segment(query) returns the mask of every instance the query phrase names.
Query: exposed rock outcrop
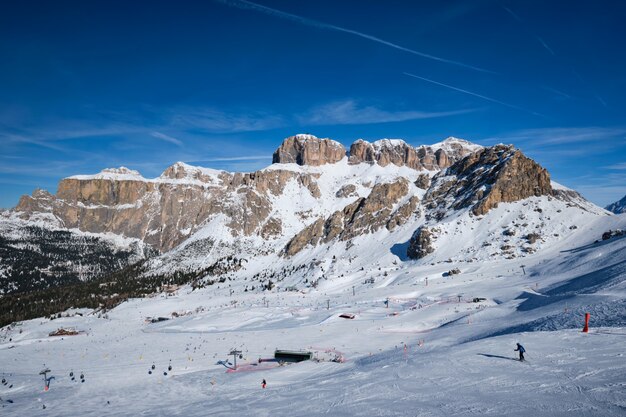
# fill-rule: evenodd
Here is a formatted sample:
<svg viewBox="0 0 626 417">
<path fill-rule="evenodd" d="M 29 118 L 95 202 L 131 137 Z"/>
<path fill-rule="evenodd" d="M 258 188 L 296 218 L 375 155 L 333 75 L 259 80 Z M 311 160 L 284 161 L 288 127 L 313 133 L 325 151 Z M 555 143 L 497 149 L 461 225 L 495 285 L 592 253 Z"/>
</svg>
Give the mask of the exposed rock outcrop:
<svg viewBox="0 0 626 417">
<path fill-rule="evenodd" d="M 430 186 L 431 180 L 428 174 L 420 174 L 414 183 L 417 187 L 425 190 L 429 188 Z"/>
<path fill-rule="evenodd" d="M 407 257 L 414 259 L 420 259 L 434 252 L 434 249 L 432 245 L 433 241 L 433 235 L 431 231 L 428 227 L 419 227 L 410 240 L 409 245 L 407 252 Z"/>
<path fill-rule="evenodd" d="M 414 147 L 399 139 L 383 139 L 372 143 L 359 139 L 351 145 L 349 162 L 353 164 L 364 163 L 376 163 L 382 166 L 393 164 L 399 166 L 406 166 L 413 169 L 420 170 L 424 169 L 431 170 L 439 170 L 447 167 L 456 161 L 481 147 L 458 138 L 449 138 L 439 144 L 427 146 Z"/>
<path fill-rule="evenodd" d="M 317 166 L 336 163 L 346 156 L 346 150 L 342 144 L 330 139 L 320 139 L 312 135 L 299 134 L 285 139 L 278 149 L 273 153 L 273 163 L 295 163 L 299 165 L 304 165 Z"/>
<path fill-rule="evenodd" d="M 346 184 L 341 187 L 336 193 L 336 197 L 343 198 L 353 197 L 358 195 L 356 191 L 356 186 L 353 184 Z"/>
<path fill-rule="evenodd" d="M 534 161 L 528 158 L 512 146 L 498 145 L 480 150 L 455 163 L 446 170 L 436 175 L 433 179 L 433 183 L 424 200 L 431 208 L 448 209 L 458 209 L 471 206 L 473 214 L 482 215 L 486 213 L 492 208 L 497 207 L 499 202 L 515 202 L 533 196 L 552 195 L 552 189 L 548 172 Z"/>
<path fill-rule="evenodd" d="M 381 227 L 386 227 L 391 230 L 399 225 L 404 224 L 416 210 L 418 201 L 415 196 L 394 211 L 394 206 L 409 192 L 409 184 L 407 180 L 400 177 L 397 181 L 390 183 L 376 184 L 367 198 L 360 198 L 343 209 L 335 212 L 326 219 L 320 218 L 296 235 L 286 246 L 284 252 L 288 256 L 294 255 L 309 245 L 317 245 L 321 243 L 327 243 L 335 239 L 345 241 L 364 234 L 377 232 Z"/>
<path fill-rule="evenodd" d="M 404 224 L 409 220 L 409 218 L 415 214 L 417 217 L 421 217 L 421 210 L 419 210 L 419 198 L 416 196 L 412 196 L 406 203 L 398 208 L 391 216 L 389 220 L 386 224 L 386 228 L 390 231 L 393 231 L 395 228 Z"/>
<path fill-rule="evenodd" d="M 230 173 L 201 168 L 178 163 L 166 169 L 160 177 L 150 180 L 144 178 L 137 172 L 125 168 L 105 170 L 97 175 L 69 177 L 60 182 L 56 196 L 41 190 L 36 190 L 32 196 L 23 196 L 15 210 L 21 219 L 30 219 L 41 213 L 53 215 L 64 227 L 97 233 L 109 232 L 140 239 L 162 252 L 170 250 L 215 216 L 223 215 L 230 219 L 227 224 L 233 235 L 247 236 L 260 234 L 266 238 L 274 238 L 280 234 L 281 226 L 279 219 L 269 219 L 273 209 L 271 196 L 281 195 L 287 184 L 292 181 L 316 198 L 320 198 L 320 191 L 316 181 L 317 175 L 276 169 L 249 173 Z"/>
</svg>

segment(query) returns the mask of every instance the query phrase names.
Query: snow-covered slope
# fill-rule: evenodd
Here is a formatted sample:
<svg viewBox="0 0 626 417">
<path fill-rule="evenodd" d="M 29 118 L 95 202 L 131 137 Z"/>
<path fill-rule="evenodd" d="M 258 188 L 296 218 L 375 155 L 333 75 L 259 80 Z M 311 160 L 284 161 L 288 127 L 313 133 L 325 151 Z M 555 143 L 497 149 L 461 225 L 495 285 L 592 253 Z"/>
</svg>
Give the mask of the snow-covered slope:
<svg viewBox="0 0 626 417">
<path fill-rule="evenodd" d="M 384 239 L 358 242 L 362 255 L 357 259 L 346 257 L 331 259 L 335 246 L 328 248 L 327 278 L 305 291 L 233 291 L 246 283 L 228 280 L 194 291 L 185 286 L 171 294 L 128 301 L 104 315 L 86 310 L 70 310 L 64 318 L 32 320 L 0 330 L 0 361 L 7 385 L 0 385 L 2 415 L 92 416 L 121 415 L 320 416 L 423 415 L 622 416 L 626 402 L 623 338 L 626 333 L 626 237 L 618 236 L 599 242 L 603 231 L 626 228 L 624 217 L 599 215 L 567 237 L 521 259 L 485 258 L 479 262 L 463 263 L 401 261 L 385 263 Z M 319 360 L 281 366 L 275 362 L 258 362 L 272 357 L 275 349 L 307 349 Z M 52 337 L 47 334 L 61 327 L 84 332 L 74 336 Z M 242 350 L 236 373 L 219 363 L 233 362 L 232 349 Z M 517 341 L 526 346 L 528 363 L 515 362 Z M 39 372 L 46 366 L 54 377 L 47 392 Z M 590 333 L 581 333 L 584 312 L 591 312 Z M 361 270 L 364 256 L 378 256 L 368 262 L 375 268 Z M 148 323 L 146 317 L 162 317 L 170 320 Z M 339 318 L 340 313 L 354 313 L 355 319 Z M 460 274 L 446 274 L 458 265 Z M 262 378 L 269 382 L 266 389 L 260 388 Z"/>
</svg>

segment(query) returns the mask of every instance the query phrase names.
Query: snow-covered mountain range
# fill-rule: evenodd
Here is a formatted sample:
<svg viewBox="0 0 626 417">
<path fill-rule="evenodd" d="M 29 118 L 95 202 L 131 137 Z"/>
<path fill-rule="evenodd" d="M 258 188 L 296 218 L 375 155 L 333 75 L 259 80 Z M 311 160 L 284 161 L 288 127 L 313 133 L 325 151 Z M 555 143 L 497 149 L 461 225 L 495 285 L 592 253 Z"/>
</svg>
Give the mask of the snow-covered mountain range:
<svg viewBox="0 0 626 417">
<path fill-rule="evenodd" d="M 2 214 L 4 224 L 30 225 L 111 240 L 109 236 L 118 236 L 120 242 L 134 242 L 134 261 L 147 257 L 144 245 L 161 253 L 148 259 L 145 274 L 201 273 L 219 264 L 218 272 L 238 282 L 249 279 L 261 281 L 243 288 L 267 286 L 270 276 L 284 288 L 310 286 L 333 275 L 337 263 L 347 259 L 362 268 L 385 265 L 410 258 L 426 263 L 471 262 L 496 258 L 512 259 L 529 255 L 581 232 L 580 227 L 608 213 L 550 179 L 547 171 L 509 144 L 486 148 L 461 139 L 449 138 L 435 145 L 414 147 L 401 140 L 384 139 L 371 143 L 359 139 L 347 150 L 338 142 L 309 135 L 298 135 L 285 139 L 274 154 L 272 165 L 254 173 L 233 173 L 176 163 L 152 180 L 129 168 L 106 169 L 96 175 L 78 175 L 61 180 L 56 196 L 41 189 L 21 198 L 17 207 Z M 11 270 L 10 259 L 4 258 L 3 271 Z M 372 242 L 379 242 L 374 255 L 369 248 Z M 237 265 L 223 266 L 235 257 Z M 205 276 L 209 283 L 221 277 Z M 88 270 L 95 266 L 80 264 Z"/>
<path fill-rule="evenodd" d="M 177 163 L 152 180 L 124 167 L 63 179 L 55 196 L 39 189 L 1 216 L 0 239 L 0 321 L 8 326 L 0 327 L 0 406 L 6 415 L 112 415 L 337 416 L 558 415 L 621 416 L 625 407 L 623 341 L 626 324 L 626 218 L 598 207 L 550 179 L 549 172 L 510 145 L 483 147 L 453 137 L 432 146 L 413 147 L 400 140 L 357 141 L 347 150 L 336 141 L 301 134 L 286 139 L 275 153 L 273 165 L 254 173 L 231 173 Z M 276 348 L 309 351 L 315 360 L 284 366 L 273 357 Z M 528 363 L 518 363 L 513 350 L 517 341 L 526 346 Z M 586 312 L 591 314 L 590 333 L 580 333 Z M 39 373 L 47 367 L 49 390 Z M 229 352 L 239 351 L 236 369 Z"/>
<path fill-rule="evenodd" d="M 626 196 L 620 200 L 615 202 L 607 206 L 605 209 L 616 214 L 619 214 L 626 213 Z"/>
</svg>

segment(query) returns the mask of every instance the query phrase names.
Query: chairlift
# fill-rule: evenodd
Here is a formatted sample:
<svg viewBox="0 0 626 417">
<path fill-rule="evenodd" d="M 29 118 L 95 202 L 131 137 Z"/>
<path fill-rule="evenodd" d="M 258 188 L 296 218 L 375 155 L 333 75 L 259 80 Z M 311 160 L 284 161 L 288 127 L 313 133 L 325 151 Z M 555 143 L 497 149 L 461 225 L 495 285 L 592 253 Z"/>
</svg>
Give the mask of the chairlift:
<svg viewBox="0 0 626 417">
<path fill-rule="evenodd" d="M 155 368 L 155 364 L 152 364 L 151 369 L 154 370 Z"/>
<path fill-rule="evenodd" d="M 152 370 L 149 370 L 148 374 L 151 375 L 152 374 Z"/>
<path fill-rule="evenodd" d="M 74 375 L 73 371 L 72 370 L 69 374 L 70 377 L 73 377 Z"/>
</svg>

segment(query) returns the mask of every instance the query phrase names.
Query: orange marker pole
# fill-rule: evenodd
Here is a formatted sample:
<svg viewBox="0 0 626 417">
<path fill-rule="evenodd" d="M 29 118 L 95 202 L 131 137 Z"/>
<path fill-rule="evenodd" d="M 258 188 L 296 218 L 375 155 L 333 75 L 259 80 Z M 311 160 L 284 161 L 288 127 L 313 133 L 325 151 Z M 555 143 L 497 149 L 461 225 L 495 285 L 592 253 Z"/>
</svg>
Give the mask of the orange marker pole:
<svg viewBox="0 0 626 417">
<path fill-rule="evenodd" d="M 590 316 L 590 313 L 586 313 L 585 316 L 585 324 L 583 329 L 582 332 L 588 333 L 588 328 Z"/>
</svg>

